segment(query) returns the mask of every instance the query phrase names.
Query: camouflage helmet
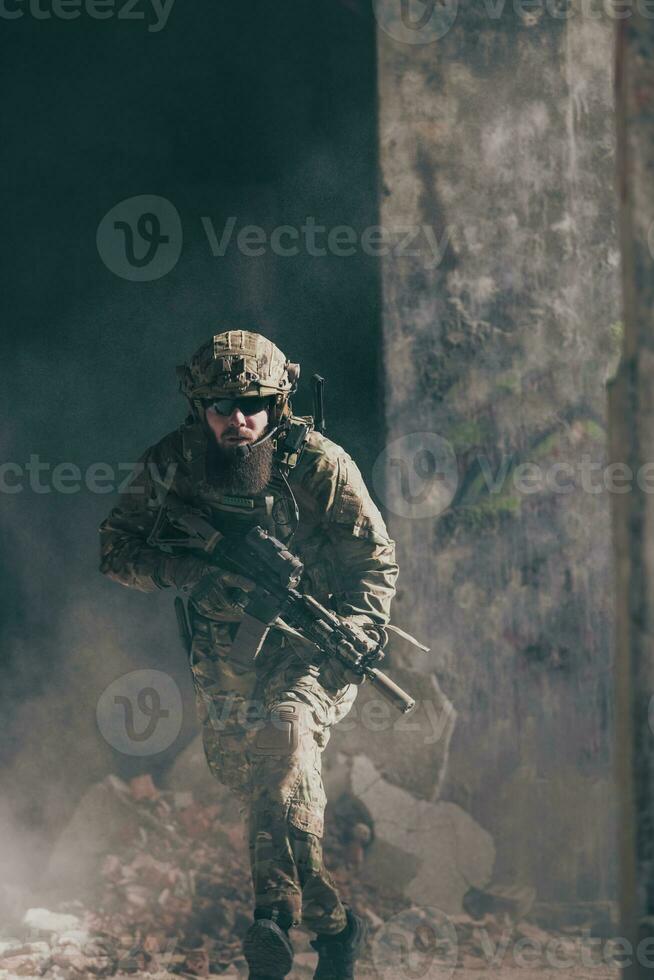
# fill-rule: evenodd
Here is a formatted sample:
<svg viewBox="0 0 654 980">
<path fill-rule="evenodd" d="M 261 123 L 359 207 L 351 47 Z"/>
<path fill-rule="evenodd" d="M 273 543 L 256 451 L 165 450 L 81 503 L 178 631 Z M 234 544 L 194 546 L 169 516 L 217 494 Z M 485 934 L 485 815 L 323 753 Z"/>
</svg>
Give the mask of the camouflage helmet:
<svg viewBox="0 0 654 980">
<path fill-rule="evenodd" d="M 231 330 L 217 334 L 199 348 L 188 363 L 177 368 L 181 391 L 186 396 L 197 412 L 204 400 L 222 397 L 275 396 L 272 418 L 276 420 L 285 415 L 288 398 L 296 389 L 300 371 L 299 365 L 288 362 L 282 351 L 273 343 L 258 333 L 241 330 Z"/>
</svg>

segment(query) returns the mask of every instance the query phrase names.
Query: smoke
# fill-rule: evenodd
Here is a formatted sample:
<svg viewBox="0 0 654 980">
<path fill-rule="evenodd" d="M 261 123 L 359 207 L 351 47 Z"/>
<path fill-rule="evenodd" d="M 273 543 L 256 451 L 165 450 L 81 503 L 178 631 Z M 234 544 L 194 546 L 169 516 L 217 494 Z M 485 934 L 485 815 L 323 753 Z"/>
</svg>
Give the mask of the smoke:
<svg viewBox="0 0 654 980">
<path fill-rule="evenodd" d="M 5 266 L 13 271 L 5 292 L 8 327 L 0 339 L 6 376 L 3 392 L 2 460 L 23 468 L 22 489 L 1 492 L 0 699 L 4 732 L 0 753 L 2 862 L 5 887 L 37 896 L 46 856 L 88 786 L 111 772 L 127 777 L 147 770 L 160 774 L 197 729 L 192 687 L 168 594 L 146 595 L 123 589 L 99 575 L 97 528 L 115 500 L 113 494 L 55 490 L 51 480 L 54 466 L 126 465 L 182 421 L 186 407 L 176 391 L 174 368 L 214 331 L 230 326 L 257 327 L 302 365 L 305 388 L 295 409 L 311 411 L 305 380 L 315 370 L 328 377 L 330 436 L 345 443 L 366 469 L 373 457 L 382 422 L 376 412 L 377 268 L 370 257 L 249 257 L 236 250 L 219 259 L 212 255 L 201 223 L 202 215 L 267 225 L 300 224 L 311 214 L 323 225 L 375 224 L 374 37 L 370 23 L 328 3 L 311 10 L 298 3 L 280 11 L 255 3 L 255 9 L 206 9 L 202 19 L 180 5 L 155 41 L 110 22 L 95 23 L 92 34 L 80 22 L 44 24 L 24 18 L 22 37 L 30 40 L 7 51 L 9 86 L 4 96 L 10 124 L 4 151 L 17 183 L 5 208 Z M 97 224 L 115 204 L 138 193 L 164 194 L 181 214 L 185 244 L 176 269 L 148 284 L 122 280 L 103 265 L 95 244 Z M 169 676 L 182 693 L 183 719 L 177 739 L 154 756 L 126 755 L 108 743 L 98 727 L 96 709 L 104 691 L 121 676 L 140 669 L 156 669 Z M 47 465 L 38 488 L 25 468 L 34 457 Z M 104 101 L 124 108 L 111 119 L 97 109 Z M 8 485 L 17 482 L 14 469 L 3 472 Z M 148 63 L 147 84 L 143 84 L 141 65 Z"/>
</svg>

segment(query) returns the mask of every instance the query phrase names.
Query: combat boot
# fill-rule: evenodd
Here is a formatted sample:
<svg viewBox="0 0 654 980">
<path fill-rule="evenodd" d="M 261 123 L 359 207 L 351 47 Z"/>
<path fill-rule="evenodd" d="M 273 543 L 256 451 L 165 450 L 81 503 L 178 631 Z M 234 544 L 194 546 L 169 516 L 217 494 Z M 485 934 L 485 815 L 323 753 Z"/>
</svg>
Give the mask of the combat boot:
<svg viewBox="0 0 654 980">
<path fill-rule="evenodd" d="M 354 980 L 354 962 L 361 954 L 365 942 L 367 931 L 367 922 L 355 913 L 349 906 L 345 905 L 347 924 L 343 931 L 335 935 L 319 935 L 309 943 L 319 954 L 318 965 L 313 980 Z"/>
<path fill-rule="evenodd" d="M 282 915 L 275 909 L 256 909 L 254 915 L 255 920 L 244 937 L 243 950 L 249 969 L 249 980 L 282 980 L 291 970 L 294 950 L 287 933 L 292 923 L 291 919 Z"/>
</svg>

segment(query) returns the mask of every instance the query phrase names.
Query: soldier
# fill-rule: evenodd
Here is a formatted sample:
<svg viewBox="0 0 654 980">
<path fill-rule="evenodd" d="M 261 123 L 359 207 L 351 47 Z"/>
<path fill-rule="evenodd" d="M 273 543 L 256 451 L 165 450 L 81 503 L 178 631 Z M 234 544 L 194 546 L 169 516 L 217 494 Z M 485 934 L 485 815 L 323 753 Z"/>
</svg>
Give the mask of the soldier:
<svg viewBox="0 0 654 980">
<path fill-rule="evenodd" d="M 145 591 L 174 588 L 187 598 L 190 623 L 190 659 L 207 762 L 213 775 L 237 795 L 247 831 L 255 901 L 254 922 L 245 936 L 244 949 L 252 980 L 277 980 L 291 971 L 293 948 L 287 931 L 301 922 L 318 935 L 311 945 L 320 953 L 315 980 L 350 979 L 365 938 L 365 921 L 342 901 L 322 858 L 325 794 L 321 776 L 321 754 L 330 738 L 330 728 L 350 712 L 361 679 L 335 661 L 322 662 L 318 648 L 307 665 L 307 640 L 282 624 L 271 629 L 252 664 L 230 656 L 253 583 L 192 554 L 167 553 L 154 545 L 152 536 L 163 499 L 154 474 L 174 472 L 171 490 L 185 502 L 211 516 L 211 524 L 222 533 L 244 532 L 258 523 L 290 546 L 306 565 L 300 588 L 383 642 L 397 575 L 393 543 L 353 461 L 343 449 L 311 428 L 311 420 L 293 418 L 289 398 L 297 386 L 300 366 L 288 362 L 282 352 L 262 335 L 246 331 L 226 331 L 211 338 L 177 374 L 192 409 L 184 424 L 143 454 L 139 477 L 101 526 L 101 571 L 123 585 Z M 259 716 L 252 724 L 253 705 Z"/>
</svg>

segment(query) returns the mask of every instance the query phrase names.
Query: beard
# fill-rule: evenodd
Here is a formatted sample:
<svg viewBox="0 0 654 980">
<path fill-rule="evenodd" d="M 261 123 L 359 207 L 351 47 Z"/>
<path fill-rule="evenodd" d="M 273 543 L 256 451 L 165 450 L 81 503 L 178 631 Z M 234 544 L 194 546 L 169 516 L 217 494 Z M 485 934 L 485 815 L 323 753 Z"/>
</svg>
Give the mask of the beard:
<svg viewBox="0 0 654 980">
<path fill-rule="evenodd" d="M 222 448 L 213 437 L 209 442 L 207 458 L 207 479 L 210 484 L 225 493 L 246 496 L 255 496 L 263 491 L 271 479 L 274 449 L 273 441 L 270 439 L 246 453 L 239 447 Z"/>
</svg>

